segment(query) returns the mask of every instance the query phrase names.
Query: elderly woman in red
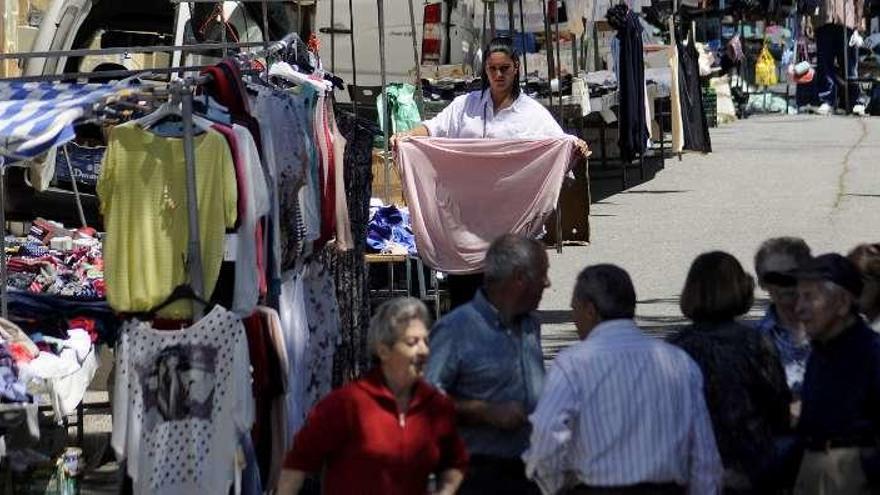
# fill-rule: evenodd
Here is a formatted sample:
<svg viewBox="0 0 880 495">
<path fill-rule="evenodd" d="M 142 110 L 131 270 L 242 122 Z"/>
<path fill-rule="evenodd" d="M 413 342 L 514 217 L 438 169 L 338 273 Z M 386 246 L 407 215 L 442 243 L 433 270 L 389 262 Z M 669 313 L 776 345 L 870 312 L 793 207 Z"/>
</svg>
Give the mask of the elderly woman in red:
<svg viewBox="0 0 880 495">
<path fill-rule="evenodd" d="M 286 456 L 278 493 L 282 495 L 292 495 L 298 493 L 308 473 L 322 473 L 322 492 L 327 495 L 380 495 L 421 495 L 427 493 L 429 476 L 434 473 L 437 478 L 436 494 L 454 494 L 462 480 L 467 461 L 464 444 L 456 429 L 454 402 L 421 379 L 428 356 L 428 311 L 421 301 L 411 298 L 399 298 L 384 303 L 371 320 L 367 344 L 379 364 L 364 377 L 331 393 L 314 407 L 305 424 L 295 437 L 293 446 Z"/>
</svg>

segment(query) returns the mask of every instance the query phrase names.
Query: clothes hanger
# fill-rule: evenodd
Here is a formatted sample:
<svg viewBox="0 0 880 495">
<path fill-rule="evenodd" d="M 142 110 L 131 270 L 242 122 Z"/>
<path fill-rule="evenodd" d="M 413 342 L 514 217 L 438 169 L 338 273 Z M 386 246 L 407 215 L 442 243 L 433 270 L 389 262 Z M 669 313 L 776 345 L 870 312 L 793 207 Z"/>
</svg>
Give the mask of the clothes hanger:
<svg viewBox="0 0 880 495">
<path fill-rule="evenodd" d="M 193 300 L 203 305 L 207 309 L 212 305 L 210 303 L 198 295 L 189 284 L 184 284 L 176 287 L 168 297 L 162 302 L 150 309 L 144 314 L 145 318 L 143 319 L 154 319 L 159 312 L 175 302 L 182 300 Z"/>
<path fill-rule="evenodd" d="M 177 97 L 172 92 L 172 97 L 155 111 L 139 119 L 132 121 L 140 127 L 163 137 L 179 137 L 183 134 L 182 116 L 182 110 Z M 196 134 L 208 131 L 212 127 L 213 123 L 203 117 L 193 114 L 193 124 Z M 173 127 L 167 128 L 161 128 L 157 126 L 165 122 L 173 123 Z M 173 118 L 182 120 L 170 120 L 168 120 Z"/>
<path fill-rule="evenodd" d="M 275 76 L 296 84 L 310 86 L 319 91 L 332 91 L 333 84 L 329 81 L 312 79 L 306 75 L 295 70 L 291 65 L 286 62 L 277 62 L 269 68 L 269 77 Z"/>
<path fill-rule="evenodd" d="M 198 98 L 194 99 L 194 118 L 199 117 L 203 117 L 214 123 L 227 125 L 231 125 L 232 121 L 228 108 L 219 103 L 212 97 L 205 92 L 202 98 Z"/>
</svg>

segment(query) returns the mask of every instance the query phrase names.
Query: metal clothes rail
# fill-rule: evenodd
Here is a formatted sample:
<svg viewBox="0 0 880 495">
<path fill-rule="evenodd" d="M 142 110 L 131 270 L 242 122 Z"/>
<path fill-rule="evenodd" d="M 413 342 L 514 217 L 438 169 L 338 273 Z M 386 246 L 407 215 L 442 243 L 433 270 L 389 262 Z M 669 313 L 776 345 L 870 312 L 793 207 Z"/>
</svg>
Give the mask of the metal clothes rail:
<svg viewBox="0 0 880 495">
<path fill-rule="evenodd" d="M 194 77 L 187 77 L 173 80 L 170 84 L 170 97 L 180 103 L 184 131 L 183 140 L 187 182 L 188 224 L 190 234 L 187 252 L 187 269 L 191 285 L 196 295 L 203 298 L 204 294 L 204 275 L 201 257 L 195 173 L 194 133 L 193 118 L 193 91 L 195 87 L 206 83 L 211 80 L 210 74 Z M 7 261 L 5 253 L 6 244 L 5 239 L 5 174 L 8 167 L 17 165 L 0 164 L 0 234 L 0 305 L 0 314 L 4 318 L 8 316 Z M 263 50 L 243 55 L 243 57 L 267 57 L 285 49 L 300 38 L 296 33 L 290 33 L 280 40 L 269 43 L 234 43 L 222 45 L 239 46 L 243 45 L 266 46 Z M 189 67 L 173 67 L 140 71 L 110 71 L 97 74 L 106 77 L 176 73 L 199 71 L 210 66 L 191 66 Z M 52 74 L 3 79 L 1 81 L 59 81 L 78 77 L 96 76 L 97 73 L 78 73 L 74 74 Z M 43 56 L 70 56 L 80 50 L 59 50 L 49 54 L 42 52 Z M 201 316 L 203 309 L 200 303 L 193 301 L 193 315 L 196 320 Z M 92 111 L 86 118 L 94 120 L 96 112 Z M 115 53 L 119 49 L 108 49 Z"/>
</svg>

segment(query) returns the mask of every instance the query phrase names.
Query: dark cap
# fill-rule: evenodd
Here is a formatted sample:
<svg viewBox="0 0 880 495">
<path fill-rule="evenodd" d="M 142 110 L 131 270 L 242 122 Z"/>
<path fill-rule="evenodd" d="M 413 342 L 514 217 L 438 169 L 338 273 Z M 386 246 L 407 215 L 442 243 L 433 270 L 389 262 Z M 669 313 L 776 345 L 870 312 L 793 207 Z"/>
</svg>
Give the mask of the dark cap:
<svg viewBox="0 0 880 495">
<path fill-rule="evenodd" d="M 863 284 L 862 277 L 857 267 L 848 258 L 836 253 L 828 253 L 813 258 L 796 269 L 784 272 L 767 272 L 762 279 L 769 283 L 782 286 L 791 286 L 796 284 L 798 280 L 824 280 L 829 281 L 845 289 L 857 298 L 861 295 Z"/>
</svg>

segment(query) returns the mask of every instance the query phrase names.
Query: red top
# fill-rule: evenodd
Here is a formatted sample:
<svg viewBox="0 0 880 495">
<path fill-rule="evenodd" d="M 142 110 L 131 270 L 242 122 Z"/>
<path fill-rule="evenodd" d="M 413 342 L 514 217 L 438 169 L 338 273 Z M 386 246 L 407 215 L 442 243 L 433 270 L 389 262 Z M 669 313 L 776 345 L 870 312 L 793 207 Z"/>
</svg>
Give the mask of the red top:
<svg viewBox="0 0 880 495">
<path fill-rule="evenodd" d="M 361 495 L 420 495 L 426 493 L 428 475 L 454 468 L 464 471 L 467 464 L 467 452 L 455 425 L 454 402 L 424 381 L 417 381 L 408 411 L 401 422 L 395 400 L 379 369 L 374 369 L 368 375 L 333 392 L 315 406 L 302 429 L 295 435 L 293 447 L 286 455 L 283 467 L 314 473 L 326 468 L 322 485 L 324 495 Z"/>
</svg>

